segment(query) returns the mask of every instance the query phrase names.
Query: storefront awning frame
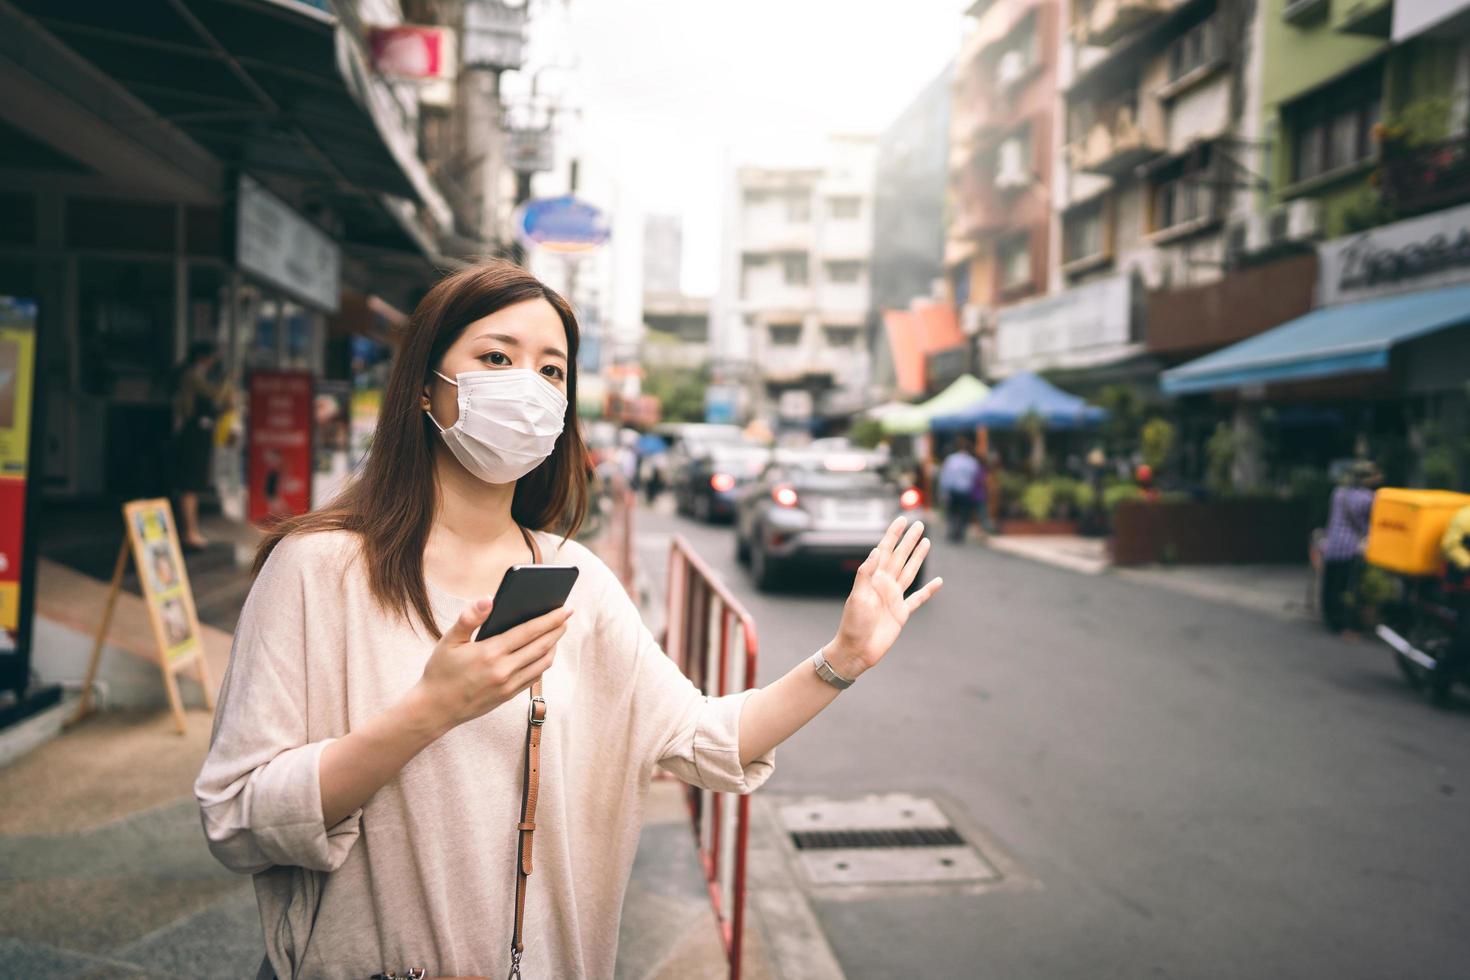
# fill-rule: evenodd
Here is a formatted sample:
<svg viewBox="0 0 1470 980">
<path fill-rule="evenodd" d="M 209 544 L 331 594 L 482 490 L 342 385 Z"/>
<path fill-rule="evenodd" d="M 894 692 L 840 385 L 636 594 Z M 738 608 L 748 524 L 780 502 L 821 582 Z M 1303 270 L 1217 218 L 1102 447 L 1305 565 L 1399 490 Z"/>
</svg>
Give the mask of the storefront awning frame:
<svg viewBox="0 0 1470 980">
<path fill-rule="evenodd" d="M 1461 285 L 1320 308 L 1263 333 L 1162 373 L 1161 388 L 1167 395 L 1186 395 L 1383 371 L 1389 367 L 1391 351 L 1396 345 L 1470 322 L 1470 285 Z"/>
</svg>

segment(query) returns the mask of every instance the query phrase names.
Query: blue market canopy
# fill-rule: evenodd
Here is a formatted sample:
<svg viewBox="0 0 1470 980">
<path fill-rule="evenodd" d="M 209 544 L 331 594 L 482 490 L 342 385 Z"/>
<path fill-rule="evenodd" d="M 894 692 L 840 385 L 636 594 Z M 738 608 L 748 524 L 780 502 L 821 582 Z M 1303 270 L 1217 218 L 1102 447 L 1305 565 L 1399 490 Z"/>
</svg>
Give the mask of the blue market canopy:
<svg viewBox="0 0 1470 980">
<path fill-rule="evenodd" d="M 937 416 L 931 422 L 932 430 L 939 432 L 967 431 L 982 427 L 999 428 L 1015 428 L 1028 416 L 1038 416 L 1049 429 L 1073 429 L 1094 425 L 1106 419 L 1106 413 L 1101 409 L 1087 404 L 1083 399 L 1060 390 L 1034 373 L 1022 372 L 999 383 L 984 400 L 962 412 Z"/>
<path fill-rule="evenodd" d="M 1398 344 L 1470 322 L 1470 284 L 1357 302 L 1313 311 L 1266 332 L 1162 373 L 1162 391 L 1173 396 L 1249 386 L 1312 380 L 1388 369 L 1391 349 Z"/>
</svg>

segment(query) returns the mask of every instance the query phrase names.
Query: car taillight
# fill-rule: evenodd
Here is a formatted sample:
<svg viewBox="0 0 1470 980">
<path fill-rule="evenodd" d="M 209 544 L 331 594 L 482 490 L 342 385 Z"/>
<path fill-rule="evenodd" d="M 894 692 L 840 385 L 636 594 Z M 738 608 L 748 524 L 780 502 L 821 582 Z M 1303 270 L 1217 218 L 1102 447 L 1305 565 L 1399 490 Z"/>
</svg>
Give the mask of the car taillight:
<svg viewBox="0 0 1470 980">
<path fill-rule="evenodd" d="M 717 492 L 727 492 L 733 489 L 736 485 L 736 480 L 732 475 L 725 473 L 715 473 L 710 480 L 710 484 L 713 490 Z"/>
<path fill-rule="evenodd" d="M 908 488 L 901 493 L 899 500 L 902 509 L 909 510 L 917 508 L 922 504 L 922 498 L 920 492 L 917 488 Z"/>
<path fill-rule="evenodd" d="M 775 487 L 772 491 L 772 498 L 779 506 L 790 508 L 795 507 L 798 502 L 798 496 L 794 488 L 789 485 L 782 484 Z"/>
</svg>

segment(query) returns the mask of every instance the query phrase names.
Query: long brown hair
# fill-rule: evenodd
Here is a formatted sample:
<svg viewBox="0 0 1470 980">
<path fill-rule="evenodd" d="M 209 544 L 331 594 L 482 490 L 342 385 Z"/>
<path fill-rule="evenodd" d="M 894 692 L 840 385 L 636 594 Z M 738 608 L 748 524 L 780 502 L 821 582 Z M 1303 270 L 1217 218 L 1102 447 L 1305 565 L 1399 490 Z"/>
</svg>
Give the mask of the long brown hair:
<svg viewBox="0 0 1470 980">
<path fill-rule="evenodd" d="M 575 313 L 567 301 L 522 268 L 510 262 L 494 260 L 453 273 L 434 286 L 415 309 L 395 356 L 366 464 L 330 506 L 276 523 L 259 545 L 253 570 L 257 574 L 276 545 L 289 534 L 348 529 L 359 537 L 371 592 L 382 607 L 407 619 L 411 609 L 435 638 L 440 635 L 432 616 L 423 569 L 423 554 L 439 500 L 433 449 L 439 434 L 420 407 L 420 396 L 446 351 L 470 324 L 511 305 L 540 298 L 552 304 L 564 325 L 567 343 L 567 409 L 562 432 L 550 457 L 515 484 L 511 516 L 519 525 L 536 530 L 555 528 L 570 537 L 581 525 L 587 510 L 588 455 L 576 420 L 577 358 L 579 334 Z"/>
</svg>

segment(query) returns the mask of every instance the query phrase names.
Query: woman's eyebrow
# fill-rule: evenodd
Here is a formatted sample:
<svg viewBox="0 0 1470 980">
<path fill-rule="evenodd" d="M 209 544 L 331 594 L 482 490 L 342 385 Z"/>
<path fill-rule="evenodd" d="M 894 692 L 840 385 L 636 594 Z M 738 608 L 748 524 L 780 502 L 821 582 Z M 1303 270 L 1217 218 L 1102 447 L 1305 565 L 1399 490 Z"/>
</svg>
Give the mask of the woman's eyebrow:
<svg viewBox="0 0 1470 980">
<path fill-rule="evenodd" d="M 509 346 L 521 347 L 521 341 L 514 336 L 497 333 L 486 333 L 479 336 L 475 339 L 490 339 L 499 341 Z M 558 357 L 565 361 L 569 359 L 566 353 L 559 348 L 553 346 L 549 346 L 543 349 L 542 353 Z"/>
</svg>

